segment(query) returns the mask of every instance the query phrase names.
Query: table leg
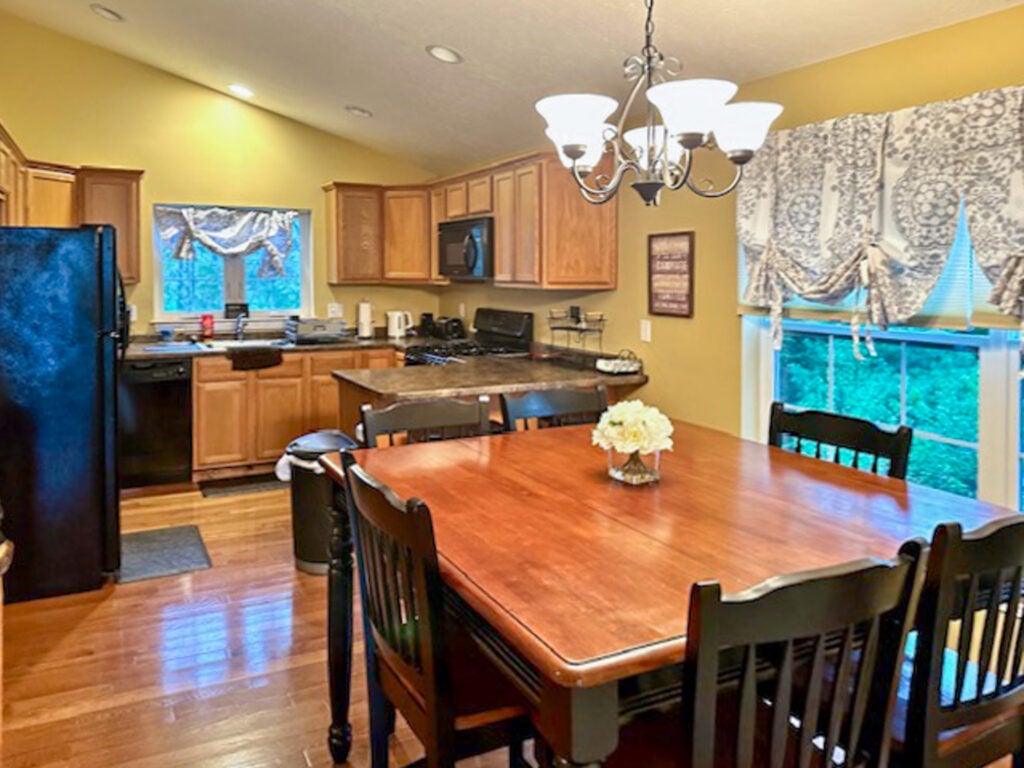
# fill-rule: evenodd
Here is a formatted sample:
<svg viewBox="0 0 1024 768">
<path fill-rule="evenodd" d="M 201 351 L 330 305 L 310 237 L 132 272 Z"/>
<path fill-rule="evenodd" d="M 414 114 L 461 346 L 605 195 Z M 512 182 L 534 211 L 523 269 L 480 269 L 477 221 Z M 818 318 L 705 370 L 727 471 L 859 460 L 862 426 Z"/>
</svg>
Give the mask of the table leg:
<svg viewBox="0 0 1024 768">
<path fill-rule="evenodd" d="M 328 666 L 331 721 L 328 740 L 331 756 L 335 763 L 344 763 L 349 755 L 352 739 L 352 729 L 348 719 L 351 689 L 352 634 L 353 609 L 353 549 L 344 492 L 340 487 L 336 487 L 335 499 L 330 512 L 332 523 L 328 580 Z"/>
<path fill-rule="evenodd" d="M 590 688 L 567 688 L 545 681 L 541 688 L 539 730 L 550 746 L 556 768 L 599 768 L 618 745 L 619 713 L 618 685 L 614 682 Z"/>
</svg>

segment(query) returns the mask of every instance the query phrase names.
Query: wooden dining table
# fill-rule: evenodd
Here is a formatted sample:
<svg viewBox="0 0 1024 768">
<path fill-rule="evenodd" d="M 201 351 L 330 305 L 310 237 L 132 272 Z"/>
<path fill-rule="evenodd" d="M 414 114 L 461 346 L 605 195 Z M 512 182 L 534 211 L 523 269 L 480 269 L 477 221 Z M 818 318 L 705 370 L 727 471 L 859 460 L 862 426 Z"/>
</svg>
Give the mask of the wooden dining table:
<svg viewBox="0 0 1024 768">
<path fill-rule="evenodd" d="M 696 581 L 717 580 L 726 592 L 744 589 L 777 575 L 828 566 L 863 557 L 892 558 L 906 539 L 930 536 L 939 522 L 959 521 L 967 531 L 1015 511 L 793 453 L 687 423 L 675 422 L 675 449 L 661 454 L 661 482 L 633 488 L 609 479 L 606 454 L 591 444 L 591 427 L 570 427 L 359 451 L 357 463 L 404 498 L 420 497 L 431 510 L 443 579 L 453 611 L 492 660 L 515 682 L 532 706 L 535 726 L 557 755 L 570 765 L 599 765 L 616 747 L 620 720 L 631 713 L 677 699 L 686 642 L 689 589 Z M 338 454 L 321 459 L 334 479 L 343 477 Z"/>
</svg>

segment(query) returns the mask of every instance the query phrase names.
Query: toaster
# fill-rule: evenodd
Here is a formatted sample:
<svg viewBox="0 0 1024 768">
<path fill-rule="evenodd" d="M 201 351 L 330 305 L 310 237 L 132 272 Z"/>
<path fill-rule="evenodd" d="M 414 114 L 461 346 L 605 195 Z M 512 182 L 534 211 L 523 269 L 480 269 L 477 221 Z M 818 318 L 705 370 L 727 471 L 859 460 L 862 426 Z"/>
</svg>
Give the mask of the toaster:
<svg viewBox="0 0 1024 768">
<path fill-rule="evenodd" d="M 447 317 L 441 316 L 435 322 L 435 335 L 439 338 L 445 340 L 455 340 L 468 338 L 463 320 L 458 317 Z"/>
</svg>

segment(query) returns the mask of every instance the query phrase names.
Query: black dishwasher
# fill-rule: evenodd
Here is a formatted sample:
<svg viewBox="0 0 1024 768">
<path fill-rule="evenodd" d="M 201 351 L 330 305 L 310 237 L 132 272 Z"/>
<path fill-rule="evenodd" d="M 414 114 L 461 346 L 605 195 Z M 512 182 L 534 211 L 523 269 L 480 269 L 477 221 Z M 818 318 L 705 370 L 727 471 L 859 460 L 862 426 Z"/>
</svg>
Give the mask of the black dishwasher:
<svg viewBox="0 0 1024 768">
<path fill-rule="evenodd" d="M 122 363 L 119 380 L 119 400 L 118 404 L 120 487 L 127 488 L 191 481 L 192 420 L 191 415 L 191 360 L 187 358 L 126 361 Z"/>
</svg>

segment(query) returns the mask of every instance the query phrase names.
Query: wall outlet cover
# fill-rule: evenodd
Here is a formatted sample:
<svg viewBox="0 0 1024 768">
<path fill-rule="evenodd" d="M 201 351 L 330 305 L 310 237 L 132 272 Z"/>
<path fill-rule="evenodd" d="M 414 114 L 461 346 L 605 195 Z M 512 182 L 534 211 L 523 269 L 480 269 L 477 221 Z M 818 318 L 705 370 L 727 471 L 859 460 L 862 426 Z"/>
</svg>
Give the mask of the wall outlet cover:
<svg viewBox="0 0 1024 768">
<path fill-rule="evenodd" d="M 466 318 L 466 306 L 464 302 L 459 302 L 459 318 Z"/>
<path fill-rule="evenodd" d="M 337 302 L 332 302 L 327 304 L 327 314 L 328 318 L 343 318 L 344 314 L 344 304 Z"/>
<path fill-rule="evenodd" d="M 651 342 L 652 336 L 651 321 L 648 319 L 642 319 L 640 322 L 640 340 L 643 342 Z"/>
</svg>

